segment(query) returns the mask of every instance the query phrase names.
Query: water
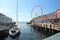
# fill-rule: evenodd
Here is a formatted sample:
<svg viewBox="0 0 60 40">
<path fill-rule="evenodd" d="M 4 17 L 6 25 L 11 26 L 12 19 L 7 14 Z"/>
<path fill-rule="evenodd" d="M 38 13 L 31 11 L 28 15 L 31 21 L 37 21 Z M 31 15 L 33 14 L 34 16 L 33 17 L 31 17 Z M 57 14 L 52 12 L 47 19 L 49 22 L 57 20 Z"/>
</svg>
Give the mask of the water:
<svg viewBox="0 0 60 40">
<path fill-rule="evenodd" d="M 12 38 L 8 35 L 4 40 L 41 40 L 45 38 L 47 36 L 43 34 L 34 29 L 30 26 L 25 23 L 27 22 L 21 22 L 20 24 L 19 22 L 20 31 L 21 31 L 20 35 L 14 38 Z"/>
</svg>

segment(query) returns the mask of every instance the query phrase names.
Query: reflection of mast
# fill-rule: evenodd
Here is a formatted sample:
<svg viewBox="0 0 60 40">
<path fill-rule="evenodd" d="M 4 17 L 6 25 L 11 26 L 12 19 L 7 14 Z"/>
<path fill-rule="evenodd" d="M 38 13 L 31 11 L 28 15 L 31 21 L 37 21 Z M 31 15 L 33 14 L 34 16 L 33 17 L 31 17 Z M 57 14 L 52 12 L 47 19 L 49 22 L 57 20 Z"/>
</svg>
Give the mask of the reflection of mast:
<svg viewBox="0 0 60 40">
<path fill-rule="evenodd" d="M 16 9 L 16 24 L 18 28 L 18 0 L 17 0 Z"/>
</svg>

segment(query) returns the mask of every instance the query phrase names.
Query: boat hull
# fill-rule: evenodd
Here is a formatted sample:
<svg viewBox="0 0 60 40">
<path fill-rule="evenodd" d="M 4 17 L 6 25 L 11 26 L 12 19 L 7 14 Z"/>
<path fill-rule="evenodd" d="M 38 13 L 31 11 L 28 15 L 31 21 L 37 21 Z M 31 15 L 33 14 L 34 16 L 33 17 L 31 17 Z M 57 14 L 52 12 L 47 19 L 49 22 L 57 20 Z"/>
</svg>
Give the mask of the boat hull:
<svg viewBox="0 0 60 40">
<path fill-rule="evenodd" d="M 13 37 L 18 37 L 20 35 L 20 31 L 14 35 L 10 35 L 9 33 L 10 37 L 15 38 Z"/>
</svg>

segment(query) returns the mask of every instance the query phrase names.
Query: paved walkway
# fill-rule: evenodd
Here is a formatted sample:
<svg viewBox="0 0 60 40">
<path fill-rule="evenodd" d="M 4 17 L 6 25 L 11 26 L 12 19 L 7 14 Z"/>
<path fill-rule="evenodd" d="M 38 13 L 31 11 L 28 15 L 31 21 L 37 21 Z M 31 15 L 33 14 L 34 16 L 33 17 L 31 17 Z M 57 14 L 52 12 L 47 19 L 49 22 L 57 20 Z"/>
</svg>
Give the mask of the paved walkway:
<svg viewBox="0 0 60 40">
<path fill-rule="evenodd" d="M 45 39 L 42 40 L 60 40 L 60 32 L 56 34 Z"/>
</svg>

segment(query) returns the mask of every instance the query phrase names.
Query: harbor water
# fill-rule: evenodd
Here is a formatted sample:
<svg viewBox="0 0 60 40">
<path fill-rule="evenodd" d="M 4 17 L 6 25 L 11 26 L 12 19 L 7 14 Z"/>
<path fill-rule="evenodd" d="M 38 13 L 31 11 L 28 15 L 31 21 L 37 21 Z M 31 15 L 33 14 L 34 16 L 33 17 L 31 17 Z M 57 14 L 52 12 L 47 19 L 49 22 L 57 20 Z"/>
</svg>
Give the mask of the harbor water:
<svg viewBox="0 0 60 40">
<path fill-rule="evenodd" d="M 40 32 L 39 32 L 33 28 L 33 27 L 26 24 L 26 22 L 20 22 L 19 25 L 21 34 L 20 32 L 20 35 L 14 38 L 11 38 L 9 35 L 5 38 L 2 37 L 3 40 L 41 40 L 47 37 L 46 36 L 46 35 Z M 0 38 L 0 40 L 1 40 L 1 39 Z"/>
</svg>

